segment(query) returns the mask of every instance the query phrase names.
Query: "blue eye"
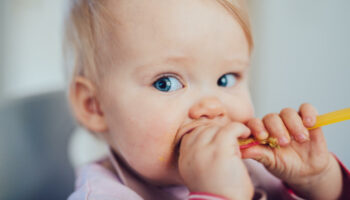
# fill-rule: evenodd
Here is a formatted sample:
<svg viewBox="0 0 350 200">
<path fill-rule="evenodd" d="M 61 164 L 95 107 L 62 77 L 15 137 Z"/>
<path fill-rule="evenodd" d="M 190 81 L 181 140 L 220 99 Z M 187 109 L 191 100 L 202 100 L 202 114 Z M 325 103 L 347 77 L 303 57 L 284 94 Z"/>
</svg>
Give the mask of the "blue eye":
<svg viewBox="0 0 350 200">
<path fill-rule="evenodd" d="M 153 86 L 160 91 L 165 92 L 169 92 L 177 90 L 183 88 L 183 86 L 178 79 L 175 78 L 170 76 L 166 76 L 159 79 L 153 83 Z"/>
<path fill-rule="evenodd" d="M 237 80 L 237 75 L 230 73 L 226 74 L 225 74 L 219 78 L 218 83 L 217 81 L 218 86 L 223 87 L 230 87 L 234 85 L 235 85 L 235 84 Z"/>
</svg>

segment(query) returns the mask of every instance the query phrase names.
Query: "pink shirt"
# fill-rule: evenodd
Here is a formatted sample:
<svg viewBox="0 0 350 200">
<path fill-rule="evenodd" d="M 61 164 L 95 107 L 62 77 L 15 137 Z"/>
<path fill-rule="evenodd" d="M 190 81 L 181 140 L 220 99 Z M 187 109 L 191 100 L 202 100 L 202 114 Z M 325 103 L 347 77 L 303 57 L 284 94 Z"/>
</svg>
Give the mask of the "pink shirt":
<svg viewBox="0 0 350 200">
<path fill-rule="evenodd" d="M 77 171 L 76 189 L 74 193 L 69 196 L 68 200 L 143 200 L 141 199 L 150 200 L 194 200 L 198 199 L 213 200 L 221 200 L 222 198 L 213 195 L 202 193 L 190 193 L 185 186 L 167 186 L 161 187 L 152 185 L 144 181 L 134 174 L 110 153 L 107 157 L 101 160 L 82 167 Z M 288 199 L 301 199 L 289 192 L 281 181 L 272 175 L 258 162 L 251 160 L 244 160 L 255 188 L 255 195 L 254 199 L 277 199 L 281 200 Z M 102 161 L 108 159 L 112 162 L 114 169 L 114 173 L 101 165 Z"/>
</svg>

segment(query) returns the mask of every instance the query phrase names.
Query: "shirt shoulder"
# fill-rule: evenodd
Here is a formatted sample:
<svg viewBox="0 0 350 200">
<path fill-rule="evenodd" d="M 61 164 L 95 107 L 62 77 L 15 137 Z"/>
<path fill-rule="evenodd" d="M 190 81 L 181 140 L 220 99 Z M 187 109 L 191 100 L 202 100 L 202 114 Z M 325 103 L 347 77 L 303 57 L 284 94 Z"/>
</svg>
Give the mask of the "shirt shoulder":
<svg viewBox="0 0 350 200">
<path fill-rule="evenodd" d="M 101 165 L 97 163 L 92 163 L 87 165 L 86 165 L 77 170 L 77 179 L 75 185 L 75 191 L 68 198 L 68 200 L 122 200 L 126 199 L 135 200 L 142 200 L 142 198 L 135 192 L 129 188 L 124 185 L 116 175 Z"/>
</svg>

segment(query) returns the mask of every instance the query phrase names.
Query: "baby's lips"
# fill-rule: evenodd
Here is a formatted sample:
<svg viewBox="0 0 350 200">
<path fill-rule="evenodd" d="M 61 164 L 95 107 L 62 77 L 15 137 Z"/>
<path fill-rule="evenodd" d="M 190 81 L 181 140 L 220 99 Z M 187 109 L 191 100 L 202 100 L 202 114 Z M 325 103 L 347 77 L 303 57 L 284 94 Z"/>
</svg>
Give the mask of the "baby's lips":
<svg viewBox="0 0 350 200">
<path fill-rule="evenodd" d="M 182 140 L 185 135 L 189 134 L 195 130 L 195 129 L 204 125 L 208 124 L 208 122 L 198 121 L 197 121 L 193 123 L 190 123 L 184 126 L 179 130 L 177 136 L 178 134 L 178 139 L 176 143 L 176 149 L 179 150 L 181 143 Z"/>
<path fill-rule="evenodd" d="M 183 137 L 187 134 L 191 133 L 196 127 L 192 127 L 190 128 L 184 129 L 184 130 L 181 134 L 180 132 L 180 137 L 177 142 L 176 145 L 177 152 L 178 151 L 179 151 Z"/>
<path fill-rule="evenodd" d="M 227 123 L 228 119 L 213 120 L 201 119 L 200 120 L 194 121 L 185 125 L 179 129 L 178 133 L 177 134 L 178 138 L 176 144 L 176 148 L 180 149 L 179 148 L 182 140 L 185 135 L 190 133 L 194 131 L 196 128 L 207 125 L 213 123 L 219 124 L 223 124 Z"/>
</svg>

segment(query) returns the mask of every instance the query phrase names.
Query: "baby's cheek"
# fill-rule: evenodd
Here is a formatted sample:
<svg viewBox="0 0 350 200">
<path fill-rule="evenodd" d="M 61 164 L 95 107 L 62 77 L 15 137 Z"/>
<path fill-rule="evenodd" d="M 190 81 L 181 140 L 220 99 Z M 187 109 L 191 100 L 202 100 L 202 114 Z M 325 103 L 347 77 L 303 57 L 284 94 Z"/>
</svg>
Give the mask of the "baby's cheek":
<svg viewBox="0 0 350 200">
<path fill-rule="evenodd" d="M 164 163 L 168 163 L 170 160 L 173 153 L 175 141 L 175 137 L 177 132 L 177 127 L 175 126 L 176 122 L 172 122 L 166 119 L 161 120 L 151 119 L 152 120 L 147 120 L 149 123 L 144 124 L 144 127 L 142 131 L 143 136 L 144 144 L 142 145 L 145 151 L 149 151 L 149 159 L 159 162 Z"/>
<path fill-rule="evenodd" d="M 156 155 L 155 155 L 158 159 L 160 161 L 165 162 L 169 161 L 169 160 L 172 155 L 174 149 L 176 133 L 177 133 L 177 129 L 173 127 L 172 127 L 174 123 L 173 124 L 161 123 L 160 123 L 152 129 L 152 130 L 149 134 L 149 138 L 151 143 L 154 144 L 155 151 Z"/>
<path fill-rule="evenodd" d="M 151 131 L 147 133 L 148 137 L 144 138 L 143 144 L 138 146 L 139 147 L 138 152 L 140 156 L 134 155 L 131 161 L 130 159 L 131 164 L 137 172 L 146 178 L 152 180 L 161 180 L 165 177 L 169 177 L 177 173 L 174 169 L 175 166 L 173 150 L 173 138 L 172 133 L 162 132 L 166 130 L 158 126 Z"/>
<path fill-rule="evenodd" d="M 251 104 L 247 102 L 241 102 L 231 106 L 229 112 L 230 118 L 234 121 L 245 123 L 246 122 L 250 119 L 254 117 L 254 110 L 252 104 Z"/>
</svg>

